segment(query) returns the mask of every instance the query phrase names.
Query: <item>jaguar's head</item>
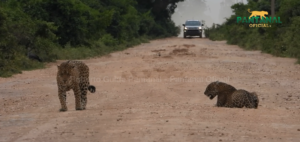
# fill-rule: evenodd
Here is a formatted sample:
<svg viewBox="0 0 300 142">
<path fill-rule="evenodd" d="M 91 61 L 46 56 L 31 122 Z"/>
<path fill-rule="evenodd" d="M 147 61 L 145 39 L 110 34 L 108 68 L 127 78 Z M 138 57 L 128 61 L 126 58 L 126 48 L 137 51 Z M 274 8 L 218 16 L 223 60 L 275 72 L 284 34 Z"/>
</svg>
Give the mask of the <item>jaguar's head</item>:
<svg viewBox="0 0 300 142">
<path fill-rule="evenodd" d="M 76 66 L 69 64 L 67 63 L 69 62 L 66 62 L 62 63 L 62 64 L 58 66 L 57 78 L 60 83 L 63 83 L 60 85 L 67 85 L 65 86 L 71 85 L 71 84 L 73 80 L 74 79 L 72 75 L 74 70 L 74 67 Z"/>
<path fill-rule="evenodd" d="M 211 99 L 213 99 L 216 95 L 217 97 L 218 92 L 218 88 L 217 90 L 219 82 L 217 81 L 215 82 L 213 82 L 208 85 L 204 93 L 205 95 Z"/>
</svg>

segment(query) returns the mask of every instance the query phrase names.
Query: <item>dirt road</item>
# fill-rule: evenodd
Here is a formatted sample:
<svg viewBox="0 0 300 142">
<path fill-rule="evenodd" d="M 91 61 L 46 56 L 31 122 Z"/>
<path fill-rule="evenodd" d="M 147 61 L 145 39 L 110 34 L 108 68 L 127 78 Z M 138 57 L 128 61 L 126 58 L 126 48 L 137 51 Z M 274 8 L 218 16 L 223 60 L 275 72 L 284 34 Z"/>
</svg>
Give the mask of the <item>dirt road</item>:
<svg viewBox="0 0 300 142">
<path fill-rule="evenodd" d="M 61 61 L 49 64 L 46 69 L 27 71 L 9 78 L 0 78 L 0 142 L 64 142 L 68 141 L 101 142 L 159 142 L 163 141 L 178 142 L 196 141 L 201 142 L 218 141 L 227 142 L 240 141 L 259 142 L 279 142 L 300 141 L 300 66 L 295 64 L 296 60 L 292 59 L 273 57 L 267 54 L 263 54 L 258 51 L 245 51 L 236 46 L 228 45 L 224 42 L 214 42 L 207 39 L 194 38 L 190 39 L 176 38 L 170 38 L 161 40 L 157 40 L 99 58 L 83 60 L 90 68 L 90 82 L 97 87 L 97 91 L 94 95 L 89 92 L 87 110 L 81 111 L 75 111 L 75 102 L 73 92 L 68 92 L 67 99 L 69 111 L 65 112 L 59 112 L 60 105 L 58 100 L 56 78 L 57 66 Z M 258 92 L 260 103 L 258 109 L 247 109 L 221 108 L 215 107 L 216 99 L 211 100 L 203 94 L 207 85 L 211 82 L 218 80 L 228 83 L 239 89 Z"/>
</svg>

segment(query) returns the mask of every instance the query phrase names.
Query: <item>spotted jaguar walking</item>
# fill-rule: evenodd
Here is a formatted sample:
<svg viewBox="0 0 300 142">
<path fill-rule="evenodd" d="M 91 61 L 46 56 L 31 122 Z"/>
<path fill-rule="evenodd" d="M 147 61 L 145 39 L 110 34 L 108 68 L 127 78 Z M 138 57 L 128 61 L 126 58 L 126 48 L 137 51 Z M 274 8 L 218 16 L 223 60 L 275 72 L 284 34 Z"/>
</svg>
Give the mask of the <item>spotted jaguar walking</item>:
<svg viewBox="0 0 300 142">
<path fill-rule="evenodd" d="M 67 111 L 66 98 L 66 91 L 68 91 L 72 89 L 74 92 L 75 98 L 76 110 L 82 110 L 86 109 L 87 101 L 87 90 L 88 90 L 92 93 L 96 92 L 96 87 L 92 85 L 90 85 L 89 78 L 89 69 L 87 65 L 80 61 L 68 61 L 61 63 L 58 67 L 57 77 L 58 93 L 59 99 L 61 104 L 61 108 L 60 111 Z"/>
</svg>

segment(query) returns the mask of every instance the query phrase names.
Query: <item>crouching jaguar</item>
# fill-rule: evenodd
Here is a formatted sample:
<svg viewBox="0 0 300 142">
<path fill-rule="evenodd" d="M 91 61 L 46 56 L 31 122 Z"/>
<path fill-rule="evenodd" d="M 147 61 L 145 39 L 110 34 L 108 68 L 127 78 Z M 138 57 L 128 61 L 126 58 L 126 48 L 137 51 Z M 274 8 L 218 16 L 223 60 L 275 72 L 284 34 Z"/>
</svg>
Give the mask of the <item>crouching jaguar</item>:
<svg viewBox="0 0 300 142">
<path fill-rule="evenodd" d="M 211 99 L 212 99 L 216 96 L 218 96 L 216 106 L 221 107 L 227 107 L 234 108 L 232 107 L 240 108 L 244 107 L 249 108 L 257 108 L 258 106 L 259 100 L 257 95 L 255 92 L 249 93 L 248 91 L 241 89 L 238 90 L 234 87 L 228 84 L 221 82 L 215 81 L 217 82 L 213 82 L 208 85 L 204 93 L 205 95 Z"/>
<path fill-rule="evenodd" d="M 57 77 L 58 93 L 59 99 L 61 104 L 61 108 L 60 111 L 67 111 L 66 98 L 66 91 L 73 90 L 75 97 L 76 110 L 82 110 L 86 109 L 87 101 L 87 90 L 89 90 L 93 94 L 96 90 L 95 86 L 89 84 L 89 70 L 88 66 L 84 63 L 80 61 L 67 61 L 62 63 L 58 67 Z"/>
</svg>

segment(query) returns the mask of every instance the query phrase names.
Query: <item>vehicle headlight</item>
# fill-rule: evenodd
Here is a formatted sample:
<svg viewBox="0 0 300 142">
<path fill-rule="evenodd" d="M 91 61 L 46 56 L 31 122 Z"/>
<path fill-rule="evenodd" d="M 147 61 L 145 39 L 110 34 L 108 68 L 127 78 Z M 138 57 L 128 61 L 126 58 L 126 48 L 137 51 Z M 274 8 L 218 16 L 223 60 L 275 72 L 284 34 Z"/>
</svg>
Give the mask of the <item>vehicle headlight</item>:
<svg viewBox="0 0 300 142">
<path fill-rule="evenodd" d="M 187 30 L 187 27 L 183 28 L 186 30 Z"/>
<path fill-rule="evenodd" d="M 201 28 L 203 27 L 199 27 L 199 30 L 203 29 Z"/>
</svg>

